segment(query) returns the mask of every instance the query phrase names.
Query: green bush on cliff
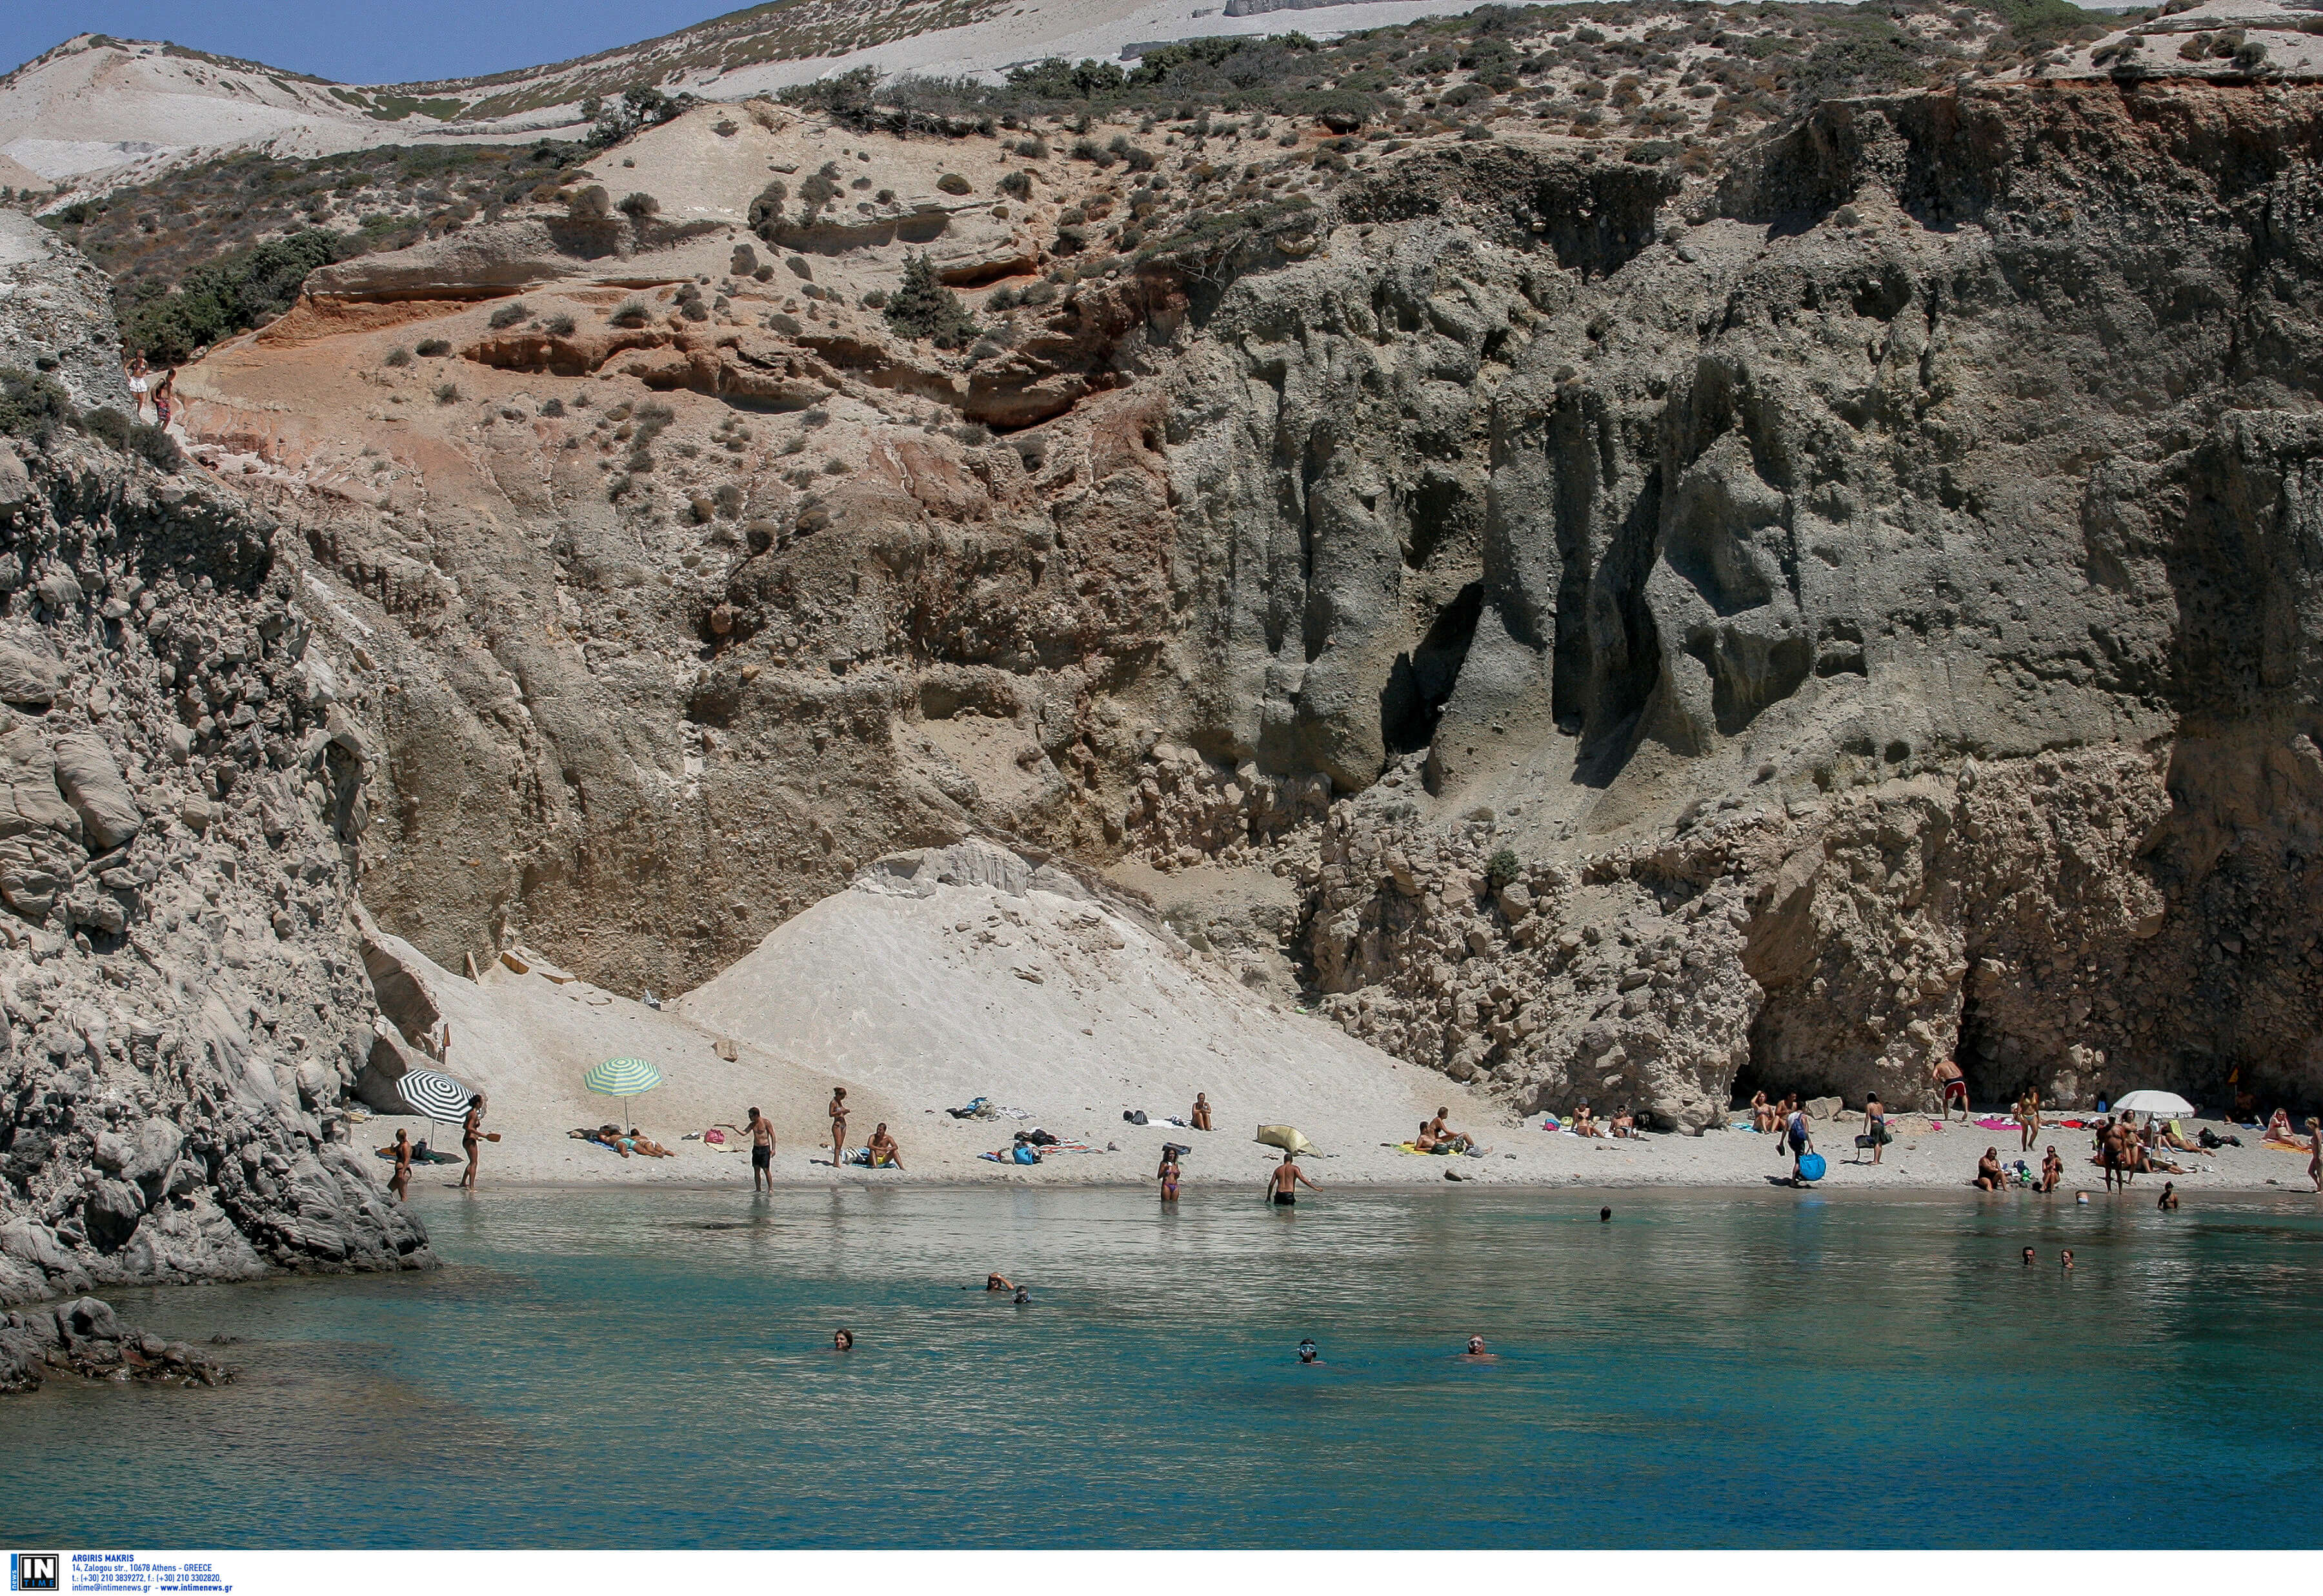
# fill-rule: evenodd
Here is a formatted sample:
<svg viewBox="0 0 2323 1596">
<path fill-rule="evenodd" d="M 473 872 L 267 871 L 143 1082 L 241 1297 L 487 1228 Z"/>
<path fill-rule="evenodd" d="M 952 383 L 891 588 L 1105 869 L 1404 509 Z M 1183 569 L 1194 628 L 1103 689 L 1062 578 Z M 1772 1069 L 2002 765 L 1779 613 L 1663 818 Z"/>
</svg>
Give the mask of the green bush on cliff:
<svg viewBox="0 0 2323 1596">
<path fill-rule="evenodd" d="M 142 352 L 154 365 L 176 365 L 225 337 L 268 323 L 289 309 L 310 271 L 356 252 L 347 235 L 326 230 L 311 229 L 230 252 L 189 270 L 173 290 L 159 290 L 156 284 L 121 310 L 124 349 Z"/>
<path fill-rule="evenodd" d="M 939 280 L 924 254 L 907 257 L 901 283 L 881 308 L 885 316 L 899 332 L 914 338 L 928 338 L 940 349 L 960 348 L 978 335 L 978 328 L 955 295 Z"/>
</svg>

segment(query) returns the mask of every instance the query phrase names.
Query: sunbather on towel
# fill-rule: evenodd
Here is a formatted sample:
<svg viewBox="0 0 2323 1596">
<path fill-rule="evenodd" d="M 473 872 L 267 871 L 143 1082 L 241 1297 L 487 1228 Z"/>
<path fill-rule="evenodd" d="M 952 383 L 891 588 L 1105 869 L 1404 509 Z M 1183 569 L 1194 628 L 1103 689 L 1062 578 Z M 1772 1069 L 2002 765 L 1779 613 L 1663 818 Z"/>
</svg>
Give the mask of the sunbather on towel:
<svg viewBox="0 0 2323 1596">
<path fill-rule="evenodd" d="M 1595 1121 L 1589 1105 L 1583 1103 L 1576 1106 L 1570 1130 L 1576 1135 L 1586 1138 L 1603 1137 L 1605 1133 L 1603 1127 Z"/>
<path fill-rule="evenodd" d="M 902 1171 L 899 1145 L 888 1131 L 885 1122 L 879 1122 L 876 1127 L 868 1145 L 870 1167 L 875 1168 L 889 1167 Z"/>
</svg>

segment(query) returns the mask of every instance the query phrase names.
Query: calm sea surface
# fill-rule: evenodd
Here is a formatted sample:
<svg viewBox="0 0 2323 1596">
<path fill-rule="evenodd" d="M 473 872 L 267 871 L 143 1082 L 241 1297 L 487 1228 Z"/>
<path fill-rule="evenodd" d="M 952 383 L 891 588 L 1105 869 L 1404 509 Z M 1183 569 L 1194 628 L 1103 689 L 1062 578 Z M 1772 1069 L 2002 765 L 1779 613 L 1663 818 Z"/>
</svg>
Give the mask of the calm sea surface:
<svg viewBox="0 0 2323 1596">
<path fill-rule="evenodd" d="M 127 1317 L 174 1335 L 239 1335 L 243 1382 L 218 1391 L 75 1387 L 0 1400 L 0 1536 L 14 1544 L 224 1546 L 2303 1546 L 2323 1537 L 2323 1210 L 2314 1199 L 2208 1197 L 2166 1216 L 2144 1195 L 2082 1208 L 2023 1196 L 1827 1198 L 1798 1193 L 1329 1193 L 1283 1214 L 1244 1196 L 1190 1192 L 1176 1215 L 1125 1191 L 894 1190 L 427 1196 L 423 1209 L 448 1267 L 436 1273 L 114 1295 Z M 989 1266 L 1032 1285 L 1028 1307 L 968 1290 Z M 1494 1362 L 1457 1356 L 1469 1334 L 1487 1336 Z M 1325 1366 L 1295 1364 L 1299 1336 L 1321 1343 Z M 838 1325 L 858 1335 L 849 1355 L 829 1348 Z"/>
</svg>

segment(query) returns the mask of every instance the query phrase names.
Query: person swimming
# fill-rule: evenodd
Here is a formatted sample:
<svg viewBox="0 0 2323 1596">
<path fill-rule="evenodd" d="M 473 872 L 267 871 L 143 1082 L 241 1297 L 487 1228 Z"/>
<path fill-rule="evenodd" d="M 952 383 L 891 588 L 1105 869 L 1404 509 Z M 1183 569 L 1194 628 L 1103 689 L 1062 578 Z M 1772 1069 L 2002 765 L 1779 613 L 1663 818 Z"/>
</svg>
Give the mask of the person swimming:
<svg viewBox="0 0 2323 1596">
<path fill-rule="evenodd" d="M 1017 1285 L 1011 1303 L 1015 1306 L 1029 1306 L 1031 1301 L 1028 1288 L 1023 1285 Z"/>
<path fill-rule="evenodd" d="M 984 1289 L 987 1292 L 1003 1291 L 1012 1291 L 1016 1289 L 1015 1284 L 1005 1275 L 996 1271 L 988 1272 Z"/>
<path fill-rule="evenodd" d="M 1494 1357 L 1487 1349 L 1485 1340 L 1480 1335 L 1472 1335 L 1468 1340 L 1463 1356 L 1470 1360 L 1489 1361 Z"/>
<path fill-rule="evenodd" d="M 1299 1363 L 1307 1365 L 1313 1365 L 1320 1362 L 1318 1349 L 1313 1339 L 1309 1337 L 1301 1339 L 1297 1350 Z"/>
<path fill-rule="evenodd" d="M 841 1328 L 835 1331 L 833 1335 L 833 1350 L 837 1352 L 849 1352 L 854 1344 L 854 1337 L 850 1329 Z"/>
</svg>

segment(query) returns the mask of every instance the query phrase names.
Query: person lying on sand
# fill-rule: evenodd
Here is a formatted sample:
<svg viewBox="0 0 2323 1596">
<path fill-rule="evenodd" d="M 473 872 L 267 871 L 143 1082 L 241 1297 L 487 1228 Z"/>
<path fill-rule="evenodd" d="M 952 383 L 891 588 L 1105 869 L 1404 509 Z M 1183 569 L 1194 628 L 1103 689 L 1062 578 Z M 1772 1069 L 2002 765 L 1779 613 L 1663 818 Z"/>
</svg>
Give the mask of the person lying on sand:
<svg viewBox="0 0 2323 1596">
<path fill-rule="evenodd" d="M 885 1122 L 879 1122 L 868 1143 L 871 1168 L 890 1167 L 902 1171 L 899 1144 L 888 1132 Z"/>
<path fill-rule="evenodd" d="M 1978 1165 L 1978 1172 L 1971 1185 L 1979 1190 L 1998 1191 L 2004 1188 L 2006 1178 L 1997 1158 L 1997 1148 L 1988 1146 Z"/>
</svg>

